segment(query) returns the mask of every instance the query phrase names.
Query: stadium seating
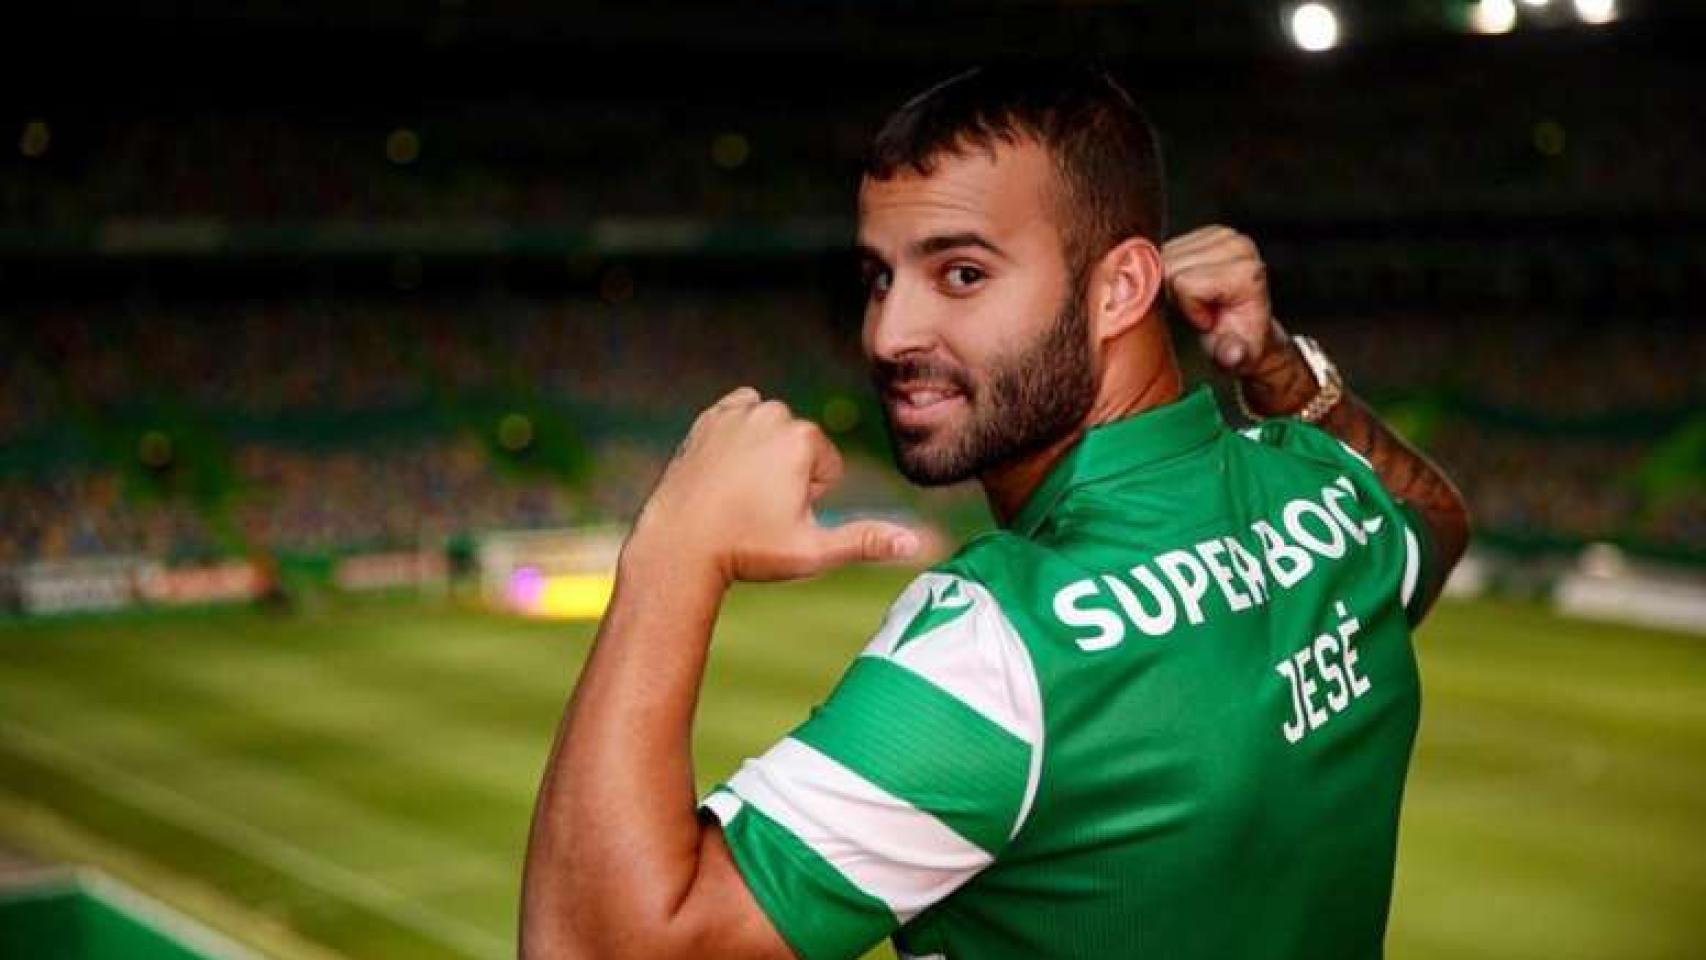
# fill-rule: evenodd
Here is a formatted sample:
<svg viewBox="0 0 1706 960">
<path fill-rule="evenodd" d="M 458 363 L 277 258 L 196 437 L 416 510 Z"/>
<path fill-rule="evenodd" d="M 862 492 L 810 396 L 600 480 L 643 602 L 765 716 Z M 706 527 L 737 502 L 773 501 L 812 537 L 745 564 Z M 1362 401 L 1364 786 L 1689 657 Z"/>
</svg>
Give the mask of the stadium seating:
<svg viewBox="0 0 1706 960">
<path fill-rule="evenodd" d="M 250 550 L 325 551 L 415 544 L 472 529 L 586 523 L 631 513 L 691 411 L 737 382 L 754 382 L 824 419 L 867 462 L 880 462 L 882 443 L 857 354 L 852 280 L 824 285 L 821 262 L 845 247 L 857 160 L 890 94 L 850 74 L 763 97 L 737 98 L 715 78 L 670 98 L 643 92 L 431 99 L 402 112 L 378 97 L 334 111 L 293 113 L 205 98 L 168 111 L 150 103 L 35 121 L 0 167 L 0 245 L 19 255 L 6 277 L 26 283 L 42 264 L 69 278 L 19 300 L 0 329 L 0 565 L 116 552 L 182 560 Z M 1282 318 L 1328 342 L 1358 389 L 1387 408 L 1463 482 L 1482 532 L 1531 541 L 1603 540 L 1706 556 L 1699 441 L 1706 336 L 1684 293 L 1706 282 L 1706 259 L 1673 230 L 1706 214 L 1706 194 L 1694 169 L 1706 136 L 1679 61 L 1577 45 L 1510 59 L 1478 45 L 1393 60 L 1372 54 L 1322 69 L 1239 61 L 1223 84 L 1132 71 L 1164 134 L 1178 225 L 1219 218 L 1251 228 L 1269 256 Z M 695 261 L 701 276 L 727 272 L 719 229 L 806 220 L 827 224 L 742 260 L 742 283 L 636 284 L 627 255 Z M 293 257 L 387 278 L 334 284 L 313 272 L 255 291 L 233 269 L 286 271 Z M 153 255 L 174 259 L 211 289 L 155 289 Z M 920 502 L 891 478 L 868 480 L 852 498 L 865 503 Z M 512 259 L 556 277 L 541 290 L 519 290 L 506 272 Z M 437 284 L 433 244 L 455 248 L 461 280 Z M 84 273 L 122 276 L 87 294 L 74 289 Z M 502 253 L 481 252 L 482 233 L 506 237 Z M 1258 110 L 1239 99 L 1252 82 L 1265 92 Z M 801 110 L 813 97 L 834 97 L 836 110 Z M 753 235 L 727 233 L 737 252 Z"/>
<path fill-rule="evenodd" d="M 651 295 L 618 306 L 599 300 L 539 301 L 512 296 L 432 303 L 361 299 L 157 304 L 128 317 L 88 314 L 10 331 L 13 373 L 0 382 L 0 424 L 11 462 L 0 476 L 0 563 L 121 552 L 180 559 L 215 556 L 258 542 L 286 552 L 408 546 L 476 529 L 540 527 L 623 518 L 635 508 L 674 438 L 697 407 L 738 381 L 761 384 L 823 419 L 823 398 L 865 395 L 854 337 L 810 294 Z M 1408 315 L 1322 319 L 1313 324 L 1366 394 L 1385 404 L 1461 480 L 1483 531 L 1569 541 L 1621 539 L 1682 551 L 1706 551 L 1703 493 L 1651 464 L 1698 417 L 1706 333 L 1692 325 L 1621 323 L 1566 330 L 1546 316 L 1432 318 Z M 594 452 L 590 475 L 570 478 L 505 445 L 499 431 L 506 412 L 558 411 Z M 870 483 L 860 497 L 889 504 L 905 496 L 892 481 Z M 167 437 L 167 464 L 142 448 L 150 431 Z M 863 456 L 880 458 L 880 443 L 853 443 Z"/>
</svg>

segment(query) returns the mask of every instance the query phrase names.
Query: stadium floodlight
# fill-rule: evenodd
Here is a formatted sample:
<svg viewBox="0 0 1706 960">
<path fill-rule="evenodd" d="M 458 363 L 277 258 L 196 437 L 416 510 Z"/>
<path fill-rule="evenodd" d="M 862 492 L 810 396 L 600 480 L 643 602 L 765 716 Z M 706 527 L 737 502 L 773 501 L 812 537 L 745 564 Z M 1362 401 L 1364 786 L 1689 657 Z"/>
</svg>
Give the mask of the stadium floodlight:
<svg viewBox="0 0 1706 960">
<path fill-rule="evenodd" d="M 1332 8 L 1325 3 L 1310 2 L 1299 5 L 1292 10 L 1289 20 L 1290 33 L 1294 43 L 1301 49 L 1311 52 L 1330 50 L 1338 44 L 1340 32 L 1338 17 Z"/>
<path fill-rule="evenodd" d="M 1478 33 L 1492 35 L 1509 33 L 1515 27 L 1517 20 L 1517 10 L 1513 0 L 1480 0 L 1469 8 L 1469 22 L 1471 29 Z"/>
<path fill-rule="evenodd" d="M 1609 23 L 1617 19 L 1618 14 L 1616 0 L 1574 0 L 1574 5 L 1577 16 L 1582 22 L 1597 25 Z"/>
</svg>

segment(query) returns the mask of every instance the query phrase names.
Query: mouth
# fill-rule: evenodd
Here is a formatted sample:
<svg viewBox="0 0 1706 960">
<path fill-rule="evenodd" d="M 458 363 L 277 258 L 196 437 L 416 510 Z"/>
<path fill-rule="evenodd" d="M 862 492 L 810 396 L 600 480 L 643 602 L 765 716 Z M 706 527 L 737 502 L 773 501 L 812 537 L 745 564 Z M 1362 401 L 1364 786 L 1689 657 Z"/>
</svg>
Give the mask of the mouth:
<svg viewBox="0 0 1706 960">
<path fill-rule="evenodd" d="M 884 393 L 891 419 L 895 426 L 908 431 L 928 429 L 950 416 L 966 403 L 963 393 L 951 384 L 928 382 L 893 384 Z"/>
</svg>

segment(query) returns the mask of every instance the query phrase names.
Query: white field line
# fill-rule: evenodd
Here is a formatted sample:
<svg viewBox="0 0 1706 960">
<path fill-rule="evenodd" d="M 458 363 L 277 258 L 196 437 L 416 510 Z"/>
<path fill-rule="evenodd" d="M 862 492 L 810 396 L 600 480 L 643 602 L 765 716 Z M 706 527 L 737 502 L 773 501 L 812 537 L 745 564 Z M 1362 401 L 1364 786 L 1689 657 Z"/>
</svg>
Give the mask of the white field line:
<svg viewBox="0 0 1706 960">
<path fill-rule="evenodd" d="M 42 865 L 6 875 L 0 882 L 0 906 L 58 898 L 77 891 L 79 887 L 78 880 L 75 874 L 61 866 L 53 865 Z"/>
<path fill-rule="evenodd" d="M 124 884 L 97 871 L 86 871 L 80 874 L 81 885 L 87 892 L 140 923 L 166 936 L 177 943 L 188 946 L 203 956 L 227 960 L 262 960 L 259 955 L 209 927 Z"/>
<path fill-rule="evenodd" d="M 513 948 L 503 939 L 477 927 L 433 912 L 379 881 L 332 862 L 168 787 L 138 776 L 35 731 L 13 724 L 0 727 L 0 738 L 11 747 L 101 792 L 115 792 L 148 813 L 245 855 L 323 893 L 361 906 L 464 956 L 481 960 L 511 957 Z"/>
</svg>

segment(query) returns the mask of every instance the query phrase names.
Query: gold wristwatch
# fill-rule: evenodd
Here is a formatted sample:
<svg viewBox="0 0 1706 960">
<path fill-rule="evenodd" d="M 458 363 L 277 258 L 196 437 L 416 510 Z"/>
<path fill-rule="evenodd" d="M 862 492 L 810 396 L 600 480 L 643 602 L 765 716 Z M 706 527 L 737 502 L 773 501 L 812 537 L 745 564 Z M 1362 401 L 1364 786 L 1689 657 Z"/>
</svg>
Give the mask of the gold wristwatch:
<svg viewBox="0 0 1706 960">
<path fill-rule="evenodd" d="M 1310 423 L 1319 422 L 1344 396 L 1343 380 L 1336 366 L 1313 338 L 1293 334 L 1290 339 L 1295 345 L 1311 371 L 1318 388 L 1316 394 L 1294 414 L 1297 419 Z M 1245 398 L 1241 380 L 1235 380 L 1235 395 L 1241 411 L 1251 420 L 1266 419 L 1250 408 Z"/>
</svg>

